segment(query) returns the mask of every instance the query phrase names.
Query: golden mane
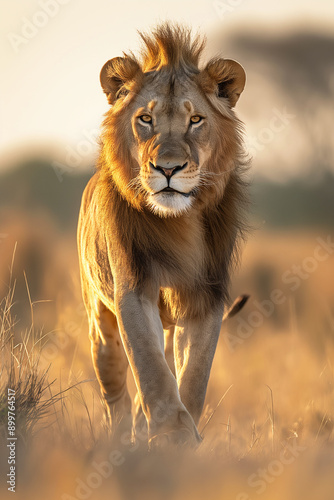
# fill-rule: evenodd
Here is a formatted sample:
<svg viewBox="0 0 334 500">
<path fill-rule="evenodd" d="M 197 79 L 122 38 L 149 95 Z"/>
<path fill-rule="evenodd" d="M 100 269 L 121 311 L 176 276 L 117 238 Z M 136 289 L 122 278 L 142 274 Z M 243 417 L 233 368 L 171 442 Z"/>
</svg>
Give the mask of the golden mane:
<svg viewBox="0 0 334 500">
<path fill-rule="evenodd" d="M 189 29 L 179 25 L 173 25 L 165 23 L 156 28 L 152 34 L 139 33 L 145 45 L 141 53 L 142 59 L 142 67 L 144 72 L 154 71 L 158 71 L 163 68 L 174 69 L 184 69 L 194 71 L 198 70 L 199 60 L 205 46 L 205 39 L 199 35 L 193 38 Z"/>
</svg>

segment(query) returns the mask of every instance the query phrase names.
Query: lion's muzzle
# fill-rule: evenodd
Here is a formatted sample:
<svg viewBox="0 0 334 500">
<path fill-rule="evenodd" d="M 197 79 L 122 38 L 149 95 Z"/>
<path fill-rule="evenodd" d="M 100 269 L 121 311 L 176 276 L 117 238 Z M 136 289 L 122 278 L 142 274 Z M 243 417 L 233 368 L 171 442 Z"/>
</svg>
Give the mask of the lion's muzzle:
<svg viewBox="0 0 334 500">
<path fill-rule="evenodd" d="M 166 166 L 158 165 L 153 164 L 155 163 L 149 162 L 150 166 L 153 170 L 154 172 L 154 169 L 160 172 L 169 180 L 174 174 L 183 170 L 187 167 L 188 163 L 189 162 L 186 162 L 182 165 L 177 164 L 177 165 L 170 164 L 170 161 Z"/>
</svg>

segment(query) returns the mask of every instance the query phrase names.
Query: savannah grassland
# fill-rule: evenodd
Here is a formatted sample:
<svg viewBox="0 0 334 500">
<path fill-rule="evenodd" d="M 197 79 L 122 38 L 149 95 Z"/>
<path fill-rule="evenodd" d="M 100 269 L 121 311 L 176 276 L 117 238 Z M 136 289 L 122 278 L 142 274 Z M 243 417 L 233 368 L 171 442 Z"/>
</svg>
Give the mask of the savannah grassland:
<svg viewBox="0 0 334 500">
<path fill-rule="evenodd" d="M 1 474 L 0 497 L 30 500 L 76 499 L 149 500 L 153 499 L 197 500 L 334 500 L 334 250 L 317 250 L 319 237 L 326 241 L 328 234 L 324 231 L 255 231 L 244 248 L 241 265 L 233 280 L 232 297 L 248 292 L 252 297 L 241 313 L 223 326 L 209 384 L 205 409 L 199 428 L 204 438 L 199 450 L 182 453 L 174 450 L 158 455 L 134 448 L 127 443 L 116 451 L 112 448 L 97 384 L 91 364 L 87 324 L 81 300 L 75 242 L 52 231 L 47 221 L 40 220 L 30 225 L 37 233 L 30 237 L 38 241 L 38 230 L 48 242 L 31 248 L 23 227 L 12 219 L 12 226 L 3 237 L 1 245 L 1 392 L 0 407 L 1 429 Z M 5 480 L 8 471 L 6 442 L 7 434 L 7 387 L 16 390 L 16 472 L 16 494 L 8 492 Z M 30 273 L 33 262 L 36 270 L 43 268 L 39 289 Z M 134 384 L 129 374 L 129 384 L 134 395 Z M 18 242 L 13 265 L 12 260 L 16 239 Z M 22 276 L 26 268 L 27 281 Z"/>
<path fill-rule="evenodd" d="M 258 226 L 246 244 L 238 272 L 234 276 L 231 297 L 247 292 L 251 297 L 239 315 L 223 325 L 209 384 L 206 403 L 199 429 L 204 443 L 194 452 L 169 450 L 160 456 L 125 444 L 116 451 L 111 442 L 90 357 L 87 322 L 82 304 L 75 241 L 75 228 L 81 193 L 89 176 L 69 175 L 75 168 L 55 170 L 47 161 L 28 161 L 19 169 L 1 173 L 0 182 L 0 371 L 0 499 L 45 500 L 334 500 L 334 250 L 321 247 L 318 238 L 333 238 L 334 176 L 326 174 L 332 167 L 333 39 L 327 35 L 302 31 L 282 36 L 269 36 L 269 29 L 242 33 L 231 42 L 230 55 L 248 65 L 248 90 L 243 97 L 246 124 L 254 123 L 253 136 L 261 145 L 255 159 L 284 180 L 297 165 L 305 183 L 300 179 L 285 186 L 255 183 L 261 216 Z M 16 494 L 8 492 L 6 483 L 8 470 L 7 388 L 16 391 Z M 283 122 L 272 143 L 261 143 L 261 136 L 266 138 L 278 110 L 292 118 Z M 61 77 L 61 88 L 51 86 L 54 96 L 63 94 L 63 81 Z M 129 387 L 134 395 L 134 384 L 129 373 Z M 54 50 L 58 68 L 59 53 Z M 71 40 L 78 43 L 71 30 Z"/>
</svg>

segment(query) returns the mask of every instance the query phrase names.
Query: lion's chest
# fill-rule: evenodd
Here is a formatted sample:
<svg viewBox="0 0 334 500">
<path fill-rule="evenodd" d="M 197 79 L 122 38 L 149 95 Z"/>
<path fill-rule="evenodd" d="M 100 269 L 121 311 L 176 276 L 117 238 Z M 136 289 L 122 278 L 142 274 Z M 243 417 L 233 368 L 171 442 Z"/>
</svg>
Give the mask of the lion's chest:
<svg viewBox="0 0 334 500">
<path fill-rule="evenodd" d="M 203 293 L 203 285 L 206 281 L 205 277 L 207 273 L 205 254 L 205 244 L 203 236 L 199 232 L 195 238 L 183 243 L 181 247 L 174 246 L 173 251 L 173 265 L 166 265 L 163 261 L 158 263 L 157 267 L 159 279 L 160 295 L 160 306 L 161 319 L 165 325 L 174 323 L 179 317 L 193 315 L 194 310 L 198 311 L 202 309 L 200 304 Z"/>
<path fill-rule="evenodd" d="M 208 234 L 209 228 L 204 226 L 200 221 L 196 222 L 172 239 L 162 248 L 160 254 L 155 254 L 154 264 L 152 263 L 151 269 L 152 275 L 157 279 L 156 283 L 160 289 L 160 308 L 162 316 L 167 316 L 175 321 L 182 317 L 202 317 L 212 308 L 216 307 L 223 299 L 226 294 L 226 271 L 227 261 L 225 257 L 224 247 L 219 240 L 215 239 L 213 234 Z"/>
<path fill-rule="evenodd" d="M 160 287 L 193 287 L 203 274 L 206 259 L 205 258 L 206 251 L 204 233 L 200 224 L 192 224 L 190 228 L 186 226 L 171 238 L 168 242 L 161 246 L 161 253 L 155 256 L 155 265 Z"/>
</svg>

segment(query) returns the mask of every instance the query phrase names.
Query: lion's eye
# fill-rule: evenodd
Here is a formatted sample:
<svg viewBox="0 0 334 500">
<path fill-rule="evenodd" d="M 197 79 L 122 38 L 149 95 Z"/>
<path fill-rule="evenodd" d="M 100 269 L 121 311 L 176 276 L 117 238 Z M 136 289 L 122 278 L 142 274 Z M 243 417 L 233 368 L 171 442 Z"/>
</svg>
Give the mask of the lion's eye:
<svg viewBox="0 0 334 500">
<path fill-rule="evenodd" d="M 190 122 L 196 124 L 202 121 L 202 117 L 201 117 L 197 115 L 196 116 L 192 116 L 190 119 Z"/>
<path fill-rule="evenodd" d="M 142 115 L 139 117 L 142 122 L 147 123 L 152 123 L 152 117 L 149 115 Z"/>
</svg>

